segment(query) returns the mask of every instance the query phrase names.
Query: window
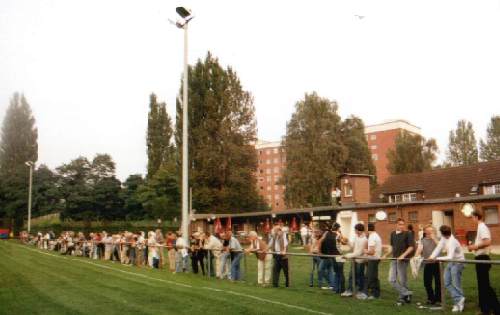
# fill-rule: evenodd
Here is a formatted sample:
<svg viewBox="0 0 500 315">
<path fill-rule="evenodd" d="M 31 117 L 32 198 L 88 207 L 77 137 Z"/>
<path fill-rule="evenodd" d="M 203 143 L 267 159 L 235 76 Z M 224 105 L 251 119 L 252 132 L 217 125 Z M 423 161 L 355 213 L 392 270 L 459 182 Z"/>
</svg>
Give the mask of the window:
<svg viewBox="0 0 500 315">
<path fill-rule="evenodd" d="M 371 148 L 372 150 L 376 150 L 377 149 L 377 145 L 372 145 Z"/>
<path fill-rule="evenodd" d="M 484 194 L 487 195 L 496 194 L 500 194 L 500 184 L 494 184 L 496 185 L 485 186 L 484 189 Z"/>
<path fill-rule="evenodd" d="M 259 177 L 259 182 L 263 182 L 264 180 L 264 178 L 263 177 Z"/>
<path fill-rule="evenodd" d="M 372 154 L 372 160 L 377 161 L 378 161 L 378 154 Z"/>
<path fill-rule="evenodd" d="M 279 173 L 280 169 L 279 167 L 275 167 L 274 169 L 274 173 L 276 174 Z"/>
<path fill-rule="evenodd" d="M 392 223 L 395 223 L 397 219 L 397 217 L 395 212 L 392 212 L 388 214 L 388 221 Z"/>
<path fill-rule="evenodd" d="M 401 202 L 402 200 L 401 195 L 394 195 L 394 202 Z"/>
<path fill-rule="evenodd" d="M 262 174 L 264 173 L 263 169 L 259 169 L 259 173 Z"/>
<path fill-rule="evenodd" d="M 418 212 L 416 211 L 411 211 L 413 212 L 409 212 L 408 217 L 410 222 L 418 222 Z"/>
<path fill-rule="evenodd" d="M 275 164 L 278 164 L 279 163 L 279 159 L 277 158 L 275 158 L 274 161 Z"/>
<path fill-rule="evenodd" d="M 271 169 L 266 169 L 266 174 L 271 174 Z"/>
<path fill-rule="evenodd" d="M 369 214 L 368 217 L 368 223 L 376 223 L 376 219 L 375 214 Z"/>
<path fill-rule="evenodd" d="M 408 194 L 410 195 L 410 201 L 416 201 L 417 199 L 417 193 L 412 193 Z"/>
<path fill-rule="evenodd" d="M 267 182 L 271 182 L 272 180 L 271 176 L 267 176 L 266 179 Z"/>
<path fill-rule="evenodd" d="M 274 187 L 275 190 L 279 190 L 280 186 L 279 188 L 279 185 L 275 184 Z"/>
<path fill-rule="evenodd" d="M 352 195 L 352 187 L 350 183 L 348 183 L 344 185 L 344 196 L 347 197 L 351 197 Z"/>
<path fill-rule="evenodd" d="M 275 194 L 275 200 L 279 200 L 280 198 L 280 194 Z"/>
<path fill-rule="evenodd" d="M 267 155 L 271 154 L 271 150 L 267 150 L 265 151 Z"/>
<path fill-rule="evenodd" d="M 371 140 L 376 140 L 377 138 L 378 137 L 374 134 L 373 133 L 370 137 Z"/>
<path fill-rule="evenodd" d="M 278 206 L 279 206 L 279 202 L 276 202 L 275 205 Z"/>
<path fill-rule="evenodd" d="M 499 224 L 499 219 L 498 208 L 496 207 L 485 207 L 487 208 L 483 208 L 484 212 L 484 220 L 485 224 Z"/>
<path fill-rule="evenodd" d="M 260 186 L 260 190 L 264 190 L 264 187 L 262 186 Z"/>
<path fill-rule="evenodd" d="M 267 186 L 267 191 L 270 191 L 271 190 L 271 186 Z"/>
<path fill-rule="evenodd" d="M 268 202 L 269 201 L 273 200 L 272 199 L 272 195 L 267 195 Z"/>
<path fill-rule="evenodd" d="M 273 151 L 274 154 L 277 154 L 278 152 L 278 148 L 274 148 Z"/>
<path fill-rule="evenodd" d="M 266 164 L 271 164 L 271 160 L 270 159 L 266 159 Z"/>
</svg>

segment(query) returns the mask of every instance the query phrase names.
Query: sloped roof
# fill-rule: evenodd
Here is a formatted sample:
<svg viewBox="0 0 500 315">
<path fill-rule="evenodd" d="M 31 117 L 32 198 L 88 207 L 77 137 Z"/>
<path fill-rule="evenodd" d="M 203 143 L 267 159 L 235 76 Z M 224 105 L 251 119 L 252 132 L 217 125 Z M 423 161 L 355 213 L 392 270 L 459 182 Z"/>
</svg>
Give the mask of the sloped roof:
<svg viewBox="0 0 500 315">
<path fill-rule="evenodd" d="M 386 181 L 372 192 L 371 201 L 376 202 L 380 201 L 379 194 L 394 194 L 406 192 L 415 192 L 419 191 L 424 193 L 425 199 L 429 199 L 448 198 L 455 197 L 457 193 L 461 196 L 469 196 L 471 192 L 471 188 L 476 185 L 481 185 L 491 183 L 500 183 L 500 160 L 495 161 L 478 163 L 473 165 L 439 169 L 418 173 L 395 175 L 390 176 Z"/>
</svg>

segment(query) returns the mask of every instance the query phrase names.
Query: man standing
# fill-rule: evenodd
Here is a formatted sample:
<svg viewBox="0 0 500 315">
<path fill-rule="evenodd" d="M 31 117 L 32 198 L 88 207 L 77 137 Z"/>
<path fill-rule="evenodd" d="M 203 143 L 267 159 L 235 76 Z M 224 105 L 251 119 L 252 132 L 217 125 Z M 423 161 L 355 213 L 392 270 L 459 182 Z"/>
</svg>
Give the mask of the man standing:
<svg viewBox="0 0 500 315">
<path fill-rule="evenodd" d="M 352 296 L 354 286 L 357 286 L 358 292 L 356 296 L 359 299 L 366 299 L 367 295 L 363 292 L 364 290 L 364 281 L 365 275 L 364 271 L 365 267 L 365 260 L 361 259 L 354 259 L 350 261 L 352 262 L 354 269 L 355 283 L 353 283 L 353 269 L 352 267 L 349 273 L 348 286 L 347 290 L 340 296 L 348 297 Z M 354 240 L 350 242 L 350 246 L 353 250 L 352 252 L 344 256 L 347 258 L 351 258 L 363 256 L 364 251 L 367 247 L 367 239 L 365 233 L 364 234 L 365 229 L 364 225 L 360 223 L 355 225 L 355 235 Z"/>
<path fill-rule="evenodd" d="M 369 235 L 368 240 L 368 248 L 363 252 L 368 256 L 372 258 L 368 260 L 367 265 L 367 281 L 365 282 L 364 293 L 368 295 L 368 299 L 378 299 L 380 296 L 380 282 L 378 276 L 378 268 L 380 260 L 379 259 L 382 254 L 382 242 L 380 237 L 375 230 L 375 224 L 369 222 L 368 227 L 368 231 Z"/>
<path fill-rule="evenodd" d="M 392 252 L 393 256 L 396 260 L 391 261 L 390 274 L 389 280 L 394 289 L 400 294 L 396 305 L 400 306 L 406 303 L 411 303 L 411 291 L 409 291 L 407 281 L 407 272 L 409 264 L 409 259 L 412 255 L 415 247 L 415 243 L 413 238 L 413 234 L 405 231 L 405 221 L 400 218 L 397 220 L 396 231 L 392 232 L 390 238 L 390 244 L 392 248 Z"/>
<path fill-rule="evenodd" d="M 435 233 L 434 229 L 432 225 L 427 225 L 424 230 L 424 237 L 422 237 L 416 251 L 416 256 L 420 256 L 424 259 L 423 263 L 424 267 L 424 271 L 423 275 L 424 281 L 424 286 L 426 290 L 427 294 L 427 305 L 438 305 L 441 301 L 441 283 L 439 267 L 439 263 L 427 261 L 427 260 L 433 252 L 437 245 L 437 241 L 435 237 Z M 433 280 L 434 282 L 434 289 L 433 286 Z"/>
<path fill-rule="evenodd" d="M 268 251 L 268 246 L 263 240 L 259 239 L 257 234 L 255 231 L 251 231 L 248 236 L 250 243 L 250 247 L 245 251 L 255 253 L 257 258 L 258 266 L 258 284 L 266 286 L 270 284 L 271 272 L 272 259 L 272 255 L 267 253 Z"/>
<path fill-rule="evenodd" d="M 491 266 L 490 264 L 476 264 L 477 283 L 479 302 L 479 306 L 482 314 L 484 315 L 492 313 L 496 315 L 500 315 L 500 305 L 495 292 L 490 284 L 489 273 Z M 475 260 L 490 260 L 489 251 L 490 253 L 491 238 L 491 234 L 486 224 L 484 223 L 482 214 L 474 210 L 472 217 L 477 226 L 477 232 L 474 244 L 468 246 L 468 249 L 475 252 Z"/>
<path fill-rule="evenodd" d="M 465 299 L 461 284 L 462 274 L 464 267 L 464 263 L 454 262 L 448 262 L 444 272 L 444 284 L 449 292 L 454 302 L 452 312 L 462 312 L 464 308 Z M 437 259 L 440 260 L 464 260 L 465 258 L 461 245 L 452 234 L 450 226 L 443 225 L 439 228 L 442 236 L 440 241 L 429 258 L 431 260 Z M 446 252 L 446 256 L 438 257 L 444 249 Z"/>
<path fill-rule="evenodd" d="M 338 291 L 339 289 L 335 287 L 334 269 L 336 269 L 336 263 L 335 258 L 331 257 L 320 257 L 318 278 L 318 282 L 319 286 L 323 289 L 329 289 L 334 291 Z M 340 255 L 337 246 L 336 234 L 331 231 L 329 227 L 325 225 L 323 229 L 323 234 L 319 241 L 319 251 L 321 255 Z M 322 286 L 324 276 L 329 286 Z"/>
<path fill-rule="evenodd" d="M 208 262 L 209 266 L 208 271 L 210 274 L 210 276 L 215 276 L 220 279 L 220 259 L 222 248 L 222 242 L 216 237 L 209 232 L 204 232 L 203 237 L 205 241 L 204 248 L 207 252 L 209 258 L 207 257 Z"/>
<path fill-rule="evenodd" d="M 286 255 L 288 245 L 288 241 L 285 233 L 283 232 L 281 227 L 278 225 L 274 227 L 274 233 L 270 240 L 268 245 L 269 249 L 273 252 L 273 286 L 278 288 L 279 284 L 279 280 L 280 272 L 283 268 L 285 279 L 285 286 L 288 287 L 289 285 L 288 258 Z"/>
<path fill-rule="evenodd" d="M 243 249 L 239 241 L 233 236 L 232 231 L 227 231 L 226 236 L 229 241 L 229 247 L 231 259 L 231 281 L 238 281 L 242 279 L 241 272 L 241 265 L 240 263 L 243 256 Z"/>
</svg>

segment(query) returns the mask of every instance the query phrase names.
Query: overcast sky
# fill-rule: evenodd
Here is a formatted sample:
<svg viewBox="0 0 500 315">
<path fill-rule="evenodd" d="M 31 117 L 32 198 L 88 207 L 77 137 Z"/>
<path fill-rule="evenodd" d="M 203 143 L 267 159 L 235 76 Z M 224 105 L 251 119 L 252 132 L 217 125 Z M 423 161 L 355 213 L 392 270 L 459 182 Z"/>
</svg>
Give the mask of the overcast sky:
<svg viewBox="0 0 500 315">
<path fill-rule="evenodd" d="M 437 138 L 443 156 L 447 145 L 448 133 L 460 118 L 472 121 L 478 138 L 483 137 L 490 117 L 500 113 L 500 0 L 448 0 L 242 1 L 142 1 L 0 0 L 0 117 L 2 121 L 13 91 L 23 92 L 31 105 L 39 128 L 39 162 L 55 167 L 81 155 L 91 158 L 97 153 L 110 153 L 117 164 L 117 174 L 123 180 L 131 173 L 145 173 L 147 162 L 145 140 L 149 93 L 154 92 L 167 103 L 170 114 L 174 116 L 175 99 L 179 88 L 183 57 L 183 33 L 168 23 L 168 18 L 175 18 L 176 5 L 187 5 L 197 15 L 190 25 L 189 59 L 192 64 L 209 50 L 225 65 L 231 65 L 237 72 L 244 87 L 254 95 L 259 139 L 279 140 L 298 100 L 307 92 L 316 91 L 322 96 L 337 100 L 343 117 L 354 114 L 370 124 L 393 118 L 403 118 L 422 128 L 424 136 Z"/>
</svg>

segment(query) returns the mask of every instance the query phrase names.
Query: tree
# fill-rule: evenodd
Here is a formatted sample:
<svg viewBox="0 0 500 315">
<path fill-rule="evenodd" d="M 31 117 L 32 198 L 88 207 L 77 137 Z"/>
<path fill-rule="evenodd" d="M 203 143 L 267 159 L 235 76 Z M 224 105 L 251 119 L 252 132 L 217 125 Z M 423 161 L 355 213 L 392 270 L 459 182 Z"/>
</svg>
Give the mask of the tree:
<svg viewBox="0 0 500 315">
<path fill-rule="evenodd" d="M 492 161 L 500 159 L 500 116 L 493 116 L 487 128 L 487 133 L 486 142 L 480 139 L 480 154 L 481 160 L 486 161 Z"/>
<path fill-rule="evenodd" d="M 257 191 L 255 173 L 257 166 L 257 161 L 253 144 L 256 140 L 256 126 L 252 94 L 243 89 L 237 75 L 231 67 L 222 68 L 217 58 L 208 53 L 204 61 L 199 60 L 194 67 L 189 67 L 189 150 L 190 182 L 193 192 L 193 207 L 199 212 L 229 212 L 252 211 L 262 208 L 263 203 Z M 176 138 L 176 148 L 182 148 L 182 105 L 177 101 Z M 178 158 L 182 157 L 181 151 Z"/>
<path fill-rule="evenodd" d="M 449 163 L 453 166 L 470 165 L 478 162 L 478 153 L 477 144 L 473 128 L 472 123 L 465 120 L 460 120 L 457 124 L 457 128 L 454 132 L 452 129 L 449 134 L 449 143 L 447 155 L 447 159 Z"/>
<path fill-rule="evenodd" d="M 171 140 L 173 133 L 171 120 L 166 110 L 166 103 L 158 103 L 155 94 L 150 94 L 150 110 L 148 116 L 147 143 L 148 165 L 148 178 L 150 178 L 160 169 L 161 165 L 167 162 L 171 157 L 173 150 L 171 143 Z"/>
<path fill-rule="evenodd" d="M 391 174 L 401 174 L 421 172 L 432 169 L 433 164 L 437 158 L 438 147 L 435 139 L 431 139 L 427 140 L 423 137 L 417 134 L 413 134 L 403 130 L 396 138 L 395 143 L 395 148 L 388 151 L 387 156 L 389 161 L 387 167 Z"/>
<path fill-rule="evenodd" d="M 63 195 L 61 191 L 61 187 L 58 186 L 59 178 L 57 174 L 56 174 L 45 165 L 41 164 L 34 172 L 33 177 L 33 207 L 32 214 L 34 217 L 62 211 L 64 210 L 61 201 L 63 199 Z"/>
<path fill-rule="evenodd" d="M 180 214 L 180 201 L 179 178 L 177 168 L 175 162 L 171 161 L 170 163 L 164 164 L 152 178 L 148 180 L 147 184 L 139 187 L 137 193 L 138 199 L 141 203 L 145 211 L 147 217 L 154 219 L 172 219 Z"/>
<path fill-rule="evenodd" d="M 3 177 L 11 175 L 17 176 L 20 169 L 25 173 L 25 162 L 28 161 L 36 162 L 38 158 L 38 131 L 35 125 L 35 119 L 32 114 L 29 104 L 23 94 L 14 93 L 4 119 L 1 133 L 0 150 L 0 171 Z"/>
<path fill-rule="evenodd" d="M 38 158 L 38 145 L 37 143 L 38 133 L 30 107 L 24 95 L 18 93 L 14 93 L 6 112 L 1 131 L 0 146 L 0 176 L 3 188 L 2 191 L 3 199 L 2 203 L 3 215 L 15 220 L 15 228 L 22 226 L 24 217 L 27 212 L 28 180 L 28 169 L 24 162 L 31 161 L 36 162 Z"/>
<path fill-rule="evenodd" d="M 364 132 L 364 124 L 362 120 L 354 115 L 344 120 L 341 128 L 342 136 L 342 140 L 347 149 L 347 155 L 344 166 L 344 172 L 351 173 L 357 173 L 375 175 L 376 171 Z"/>
<path fill-rule="evenodd" d="M 139 197 L 139 188 L 145 184 L 144 178 L 140 174 L 135 174 L 129 176 L 123 183 L 122 196 L 123 202 L 124 200 L 125 218 L 128 219 L 134 220 L 143 219 L 146 215 L 145 210 Z"/>
<path fill-rule="evenodd" d="M 328 204 L 331 200 L 330 193 L 338 176 L 342 172 L 348 153 L 347 149 L 342 140 L 342 126 L 341 119 L 337 112 L 338 108 L 337 103 L 328 99 L 319 97 L 316 93 L 306 94 L 304 99 L 296 103 L 295 111 L 287 125 L 286 135 L 282 144 L 286 151 L 287 166 L 284 173 L 282 183 L 286 185 L 285 194 L 285 202 L 290 207 L 314 206 Z"/>
</svg>

